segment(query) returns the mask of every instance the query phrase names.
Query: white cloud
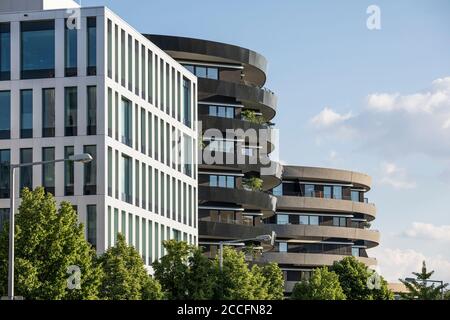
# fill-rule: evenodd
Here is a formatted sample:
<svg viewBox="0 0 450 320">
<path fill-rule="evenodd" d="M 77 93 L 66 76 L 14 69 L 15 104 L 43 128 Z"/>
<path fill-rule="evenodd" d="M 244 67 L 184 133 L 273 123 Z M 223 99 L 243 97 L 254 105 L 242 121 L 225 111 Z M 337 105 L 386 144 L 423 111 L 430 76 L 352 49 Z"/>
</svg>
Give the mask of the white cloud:
<svg viewBox="0 0 450 320">
<path fill-rule="evenodd" d="M 439 79 L 433 81 L 431 89 L 427 91 L 406 95 L 402 95 L 398 93 L 389 94 L 387 93 L 380 93 L 370 94 L 367 99 L 368 108 L 380 112 L 403 111 L 413 113 L 424 112 L 431 113 L 440 108 L 448 106 L 450 99 L 450 77 Z"/>
<path fill-rule="evenodd" d="M 341 123 L 353 117 L 352 113 L 350 111 L 346 114 L 340 114 L 331 109 L 327 107 L 325 107 L 320 113 L 313 117 L 310 121 L 313 124 L 317 127 L 329 127 L 339 123 Z"/>
<path fill-rule="evenodd" d="M 395 163 L 385 162 L 382 165 L 382 176 L 379 182 L 382 184 L 389 185 L 397 189 L 411 189 L 416 187 L 416 182 L 412 181 L 408 176 L 406 170 L 403 168 L 399 168 Z"/>
<path fill-rule="evenodd" d="M 403 232 L 403 236 L 404 235 L 411 238 L 415 238 L 435 240 L 441 241 L 450 242 L 450 225 L 436 226 L 432 224 L 419 222 L 413 222 L 411 227 Z"/>
<path fill-rule="evenodd" d="M 411 272 L 420 272 L 422 265 L 422 261 L 425 261 L 428 270 L 434 270 L 433 279 L 442 280 L 446 282 L 450 282 L 450 261 L 441 256 L 427 256 L 420 252 L 410 249 L 403 250 L 397 248 L 393 249 L 389 248 L 375 248 L 370 251 L 370 255 L 376 257 L 378 262 L 378 268 L 382 276 L 389 282 L 398 282 L 399 278 L 403 279 L 412 276 Z"/>
</svg>

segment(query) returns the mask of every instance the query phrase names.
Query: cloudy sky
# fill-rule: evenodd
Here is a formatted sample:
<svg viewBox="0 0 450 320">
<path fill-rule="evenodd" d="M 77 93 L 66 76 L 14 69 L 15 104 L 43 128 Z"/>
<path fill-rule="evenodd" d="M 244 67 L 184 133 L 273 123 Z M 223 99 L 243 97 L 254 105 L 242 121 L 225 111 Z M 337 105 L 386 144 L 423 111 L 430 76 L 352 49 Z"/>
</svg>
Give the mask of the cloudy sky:
<svg viewBox="0 0 450 320">
<path fill-rule="evenodd" d="M 369 253 L 378 258 L 381 273 L 392 282 L 419 269 L 422 260 L 426 260 L 430 267 L 436 270 L 435 277 L 450 282 L 450 11 L 450 2 L 446 0 L 406 1 L 371 0 L 321 1 L 229 0 L 225 1 L 211 0 L 151 0 L 82 0 L 83 5 L 106 5 L 142 32 L 168 34 L 202 38 L 241 45 L 255 50 L 266 56 L 269 62 L 268 87 L 279 95 L 278 115 L 274 120 L 280 130 L 280 155 L 283 162 L 301 165 L 324 166 L 361 171 L 373 176 L 373 190 L 367 195 L 378 207 L 378 218 L 372 226 L 382 232 L 381 245 Z M 381 30 L 368 30 L 366 25 L 368 5 L 376 4 L 381 9 Z"/>
</svg>

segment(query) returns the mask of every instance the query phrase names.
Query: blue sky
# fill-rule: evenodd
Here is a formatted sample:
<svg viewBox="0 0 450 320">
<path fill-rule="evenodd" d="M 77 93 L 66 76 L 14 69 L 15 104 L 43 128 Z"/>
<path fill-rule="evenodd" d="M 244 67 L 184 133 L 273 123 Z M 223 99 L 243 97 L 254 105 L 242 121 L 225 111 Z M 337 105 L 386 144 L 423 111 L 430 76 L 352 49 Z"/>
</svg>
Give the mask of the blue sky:
<svg viewBox="0 0 450 320">
<path fill-rule="evenodd" d="M 373 177 L 373 189 L 367 197 L 378 205 L 378 217 L 372 227 L 382 231 L 382 245 L 370 253 L 378 258 L 381 273 L 391 281 L 418 269 L 423 258 L 436 270 L 436 276 L 450 282 L 450 212 L 448 204 L 450 191 L 450 2 L 445 0 L 411 1 L 352 0 L 344 1 L 317 1 L 231 0 L 223 1 L 201 0 L 190 1 L 158 0 L 147 1 L 135 0 L 83 0 L 82 6 L 106 5 L 143 33 L 167 34 L 201 38 L 245 46 L 263 54 L 269 62 L 267 87 L 276 92 L 279 98 L 278 113 L 274 121 L 280 129 L 280 155 L 283 162 L 302 165 L 324 166 L 363 171 Z M 366 26 L 367 6 L 377 4 L 381 11 L 381 30 L 368 30 Z"/>
</svg>

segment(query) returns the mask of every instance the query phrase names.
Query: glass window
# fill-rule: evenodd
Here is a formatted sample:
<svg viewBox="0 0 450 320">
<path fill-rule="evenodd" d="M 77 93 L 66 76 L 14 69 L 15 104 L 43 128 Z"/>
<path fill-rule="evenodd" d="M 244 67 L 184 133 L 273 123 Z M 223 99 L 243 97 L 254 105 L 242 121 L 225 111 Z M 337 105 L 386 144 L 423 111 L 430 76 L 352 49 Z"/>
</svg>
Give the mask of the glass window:
<svg viewBox="0 0 450 320">
<path fill-rule="evenodd" d="M 288 246 L 286 242 L 279 242 L 279 252 L 287 252 L 288 250 Z"/>
<path fill-rule="evenodd" d="M 132 75 L 133 71 L 132 66 L 133 48 L 133 43 L 132 36 L 130 35 L 128 35 L 128 90 L 131 91 L 132 91 L 132 80 L 133 82 Z"/>
<path fill-rule="evenodd" d="M 113 136 L 113 105 L 112 96 L 113 98 L 112 90 L 111 88 L 108 88 L 108 136 L 112 138 Z"/>
<path fill-rule="evenodd" d="M 209 176 L 210 180 L 209 185 L 212 187 L 217 187 L 218 185 L 218 177 L 215 175 L 211 175 Z"/>
<path fill-rule="evenodd" d="M 218 186 L 224 188 L 226 187 L 226 176 L 218 176 Z"/>
<path fill-rule="evenodd" d="M 45 191 L 50 193 L 54 195 L 55 193 L 55 164 L 53 163 L 50 163 L 42 165 L 42 184 L 45 189 Z M 44 147 L 42 150 L 42 161 L 51 161 L 55 160 L 55 148 L 53 147 Z"/>
<path fill-rule="evenodd" d="M 309 223 L 309 216 L 301 215 L 299 217 L 299 224 L 304 225 L 308 225 Z"/>
<path fill-rule="evenodd" d="M 235 118 L 235 108 L 233 107 L 227 107 L 226 109 L 226 113 L 225 117 L 227 118 L 231 118 L 231 119 Z"/>
<path fill-rule="evenodd" d="M 183 79 L 183 95 L 184 111 L 183 109 L 184 120 L 183 122 L 186 126 L 191 127 L 191 83 L 188 79 L 184 78 Z"/>
<path fill-rule="evenodd" d="M 122 155 L 122 160 L 123 168 L 121 177 L 122 179 L 122 184 L 121 188 L 122 194 L 122 201 L 124 201 L 131 204 L 132 202 L 132 159 L 126 155 Z"/>
<path fill-rule="evenodd" d="M 226 187 L 229 188 L 235 188 L 235 177 L 233 176 L 227 176 L 226 179 Z"/>
<path fill-rule="evenodd" d="M 312 225 L 319 225 L 319 217 L 317 216 L 309 216 L 309 224 Z"/>
<path fill-rule="evenodd" d="M 193 65 L 183 65 L 187 70 L 194 74 L 195 74 L 195 70 L 193 69 L 195 69 Z"/>
<path fill-rule="evenodd" d="M 124 30 L 121 30 L 121 42 L 120 40 L 121 48 L 121 84 L 124 88 L 125 87 L 126 81 L 126 43 L 125 41 L 126 37 L 125 32 Z"/>
<path fill-rule="evenodd" d="M 146 49 L 144 45 L 141 45 L 141 95 L 142 99 L 145 99 L 146 91 L 146 87 L 145 83 L 146 77 L 145 78 L 146 66 L 146 62 L 145 57 Z"/>
<path fill-rule="evenodd" d="M 195 74 L 197 77 L 206 78 L 207 76 L 207 68 L 205 67 L 200 66 L 196 66 L 195 69 Z"/>
<path fill-rule="evenodd" d="M 208 67 L 207 70 L 207 78 L 212 79 L 218 80 L 218 68 L 212 67 Z"/>
<path fill-rule="evenodd" d="M 361 256 L 360 255 L 360 248 L 358 248 L 352 247 L 352 256 L 357 257 Z"/>
<path fill-rule="evenodd" d="M 107 23 L 107 71 L 108 77 L 112 79 L 112 73 L 113 59 L 112 54 L 113 50 L 112 45 L 113 47 L 113 41 L 112 22 L 108 18 Z"/>
<path fill-rule="evenodd" d="M 97 107 L 97 90 L 96 86 L 88 86 L 87 89 L 87 135 L 95 135 L 96 133 Z"/>
<path fill-rule="evenodd" d="M 277 219 L 277 224 L 282 225 L 289 224 L 289 215 L 282 214 L 278 214 L 276 215 Z"/>
<path fill-rule="evenodd" d="M 93 160 L 89 162 L 84 164 L 84 195 L 92 195 L 96 194 L 97 188 L 97 184 L 96 186 L 97 178 L 96 180 L 97 175 L 96 170 L 97 170 L 96 163 L 96 157 L 97 159 L 96 150 L 96 146 L 94 145 L 86 145 L 88 146 L 84 146 L 84 153 L 88 153 L 92 156 Z"/>
<path fill-rule="evenodd" d="M 308 197 L 314 197 L 315 195 L 314 189 L 314 185 L 308 184 L 306 184 L 305 187 L 305 196 Z"/>
<path fill-rule="evenodd" d="M 77 136 L 77 87 L 65 87 L 65 111 L 64 115 L 65 119 L 64 123 L 65 127 L 65 136 Z"/>
<path fill-rule="evenodd" d="M 146 146 L 146 138 L 147 134 L 146 127 L 146 112 L 144 108 L 141 108 L 141 112 L 140 121 L 141 122 L 140 129 L 141 150 L 141 153 L 145 154 L 146 152 L 147 147 Z"/>
<path fill-rule="evenodd" d="M 9 217 L 10 213 L 9 208 L 0 208 L 0 232 L 2 231 L 5 224 L 5 223 L 9 221 Z"/>
<path fill-rule="evenodd" d="M 9 198 L 9 193 L 10 189 L 9 185 L 10 173 L 10 150 L 8 149 L 2 149 L 4 150 L 0 150 L 0 198 L 3 199 Z"/>
<path fill-rule="evenodd" d="M 351 201 L 358 202 L 360 201 L 360 193 L 359 191 L 351 190 Z"/>
<path fill-rule="evenodd" d="M 273 195 L 278 196 L 282 196 L 283 194 L 283 185 L 281 184 L 272 189 L 272 191 Z"/>
<path fill-rule="evenodd" d="M 33 134 L 33 97 L 32 90 L 21 90 L 20 111 L 20 138 L 31 138 Z"/>
<path fill-rule="evenodd" d="M 139 91 L 139 78 L 140 80 L 139 73 L 139 69 L 140 71 L 139 64 L 140 57 L 139 50 L 139 44 L 138 40 L 135 40 L 134 59 L 135 57 L 135 78 L 134 82 L 135 88 L 135 94 L 139 96 L 140 92 Z"/>
<path fill-rule="evenodd" d="M 342 187 L 340 186 L 333 186 L 333 198 L 336 199 L 342 199 Z"/>
<path fill-rule="evenodd" d="M 10 75 L 11 59 L 10 54 L 11 48 L 10 27 L 10 23 L 0 23 L 0 80 L 10 80 Z"/>
<path fill-rule="evenodd" d="M 11 119 L 11 106 L 10 91 L 0 91 L 0 115 L 1 113 L 0 122 L 0 139 L 10 139 Z"/>
<path fill-rule="evenodd" d="M 55 137 L 55 88 L 46 88 L 42 90 L 42 137 Z"/>
<path fill-rule="evenodd" d="M 86 218 L 87 224 L 87 240 L 95 249 L 97 242 L 97 236 L 96 238 L 97 230 L 97 218 L 96 205 L 87 205 L 87 220 Z"/>
<path fill-rule="evenodd" d="M 87 75 L 96 75 L 97 57 L 97 43 L 96 17 L 88 17 L 87 20 Z"/>
<path fill-rule="evenodd" d="M 148 79 L 147 83 L 148 87 L 148 101 L 151 103 L 153 103 L 153 55 L 151 51 L 149 49 L 147 54 L 148 66 Z"/>
<path fill-rule="evenodd" d="M 46 21 L 21 21 L 21 78 L 26 79 L 45 78 L 54 77 L 55 59 L 55 39 L 54 20 L 50 20 Z"/>
<path fill-rule="evenodd" d="M 115 78 L 115 82 L 119 83 L 118 82 L 119 66 L 119 30 L 117 25 L 115 25 L 115 30 L 114 34 L 115 38 L 114 50 L 115 54 L 114 61 L 115 66 L 114 70 Z"/>
<path fill-rule="evenodd" d="M 135 176 L 134 180 L 135 184 L 135 192 L 134 190 L 135 198 L 135 203 L 134 201 L 135 206 L 139 207 L 140 203 L 140 189 L 139 191 L 140 185 L 140 165 L 138 160 L 135 160 L 135 169 L 134 167 Z"/>
<path fill-rule="evenodd" d="M 131 147 L 132 147 L 132 106 L 130 101 L 126 99 L 122 98 L 122 107 L 121 128 L 121 135 L 122 137 L 121 142 Z"/>
<path fill-rule="evenodd" d="M 64 164 L 64 179 L 65 191 L 64 189 L 65 196 L 69 196 L 74 195 L 74 162 L 72 161 L 65 161 Z M 74 155 L 74 147 L 72 146 L 66 146 L 64 150 L 64 158 L 67 159 L 71 156 Z"/>
<path fill-rule="evenodd" d="M 33 183 L 32 176 L 32 166 L 26 166 L 20 168 L 20 190 L 21 190 L 26 187 L 31 190 L 32 190 Z M 23 164 L 28 163 L 32 163 L 33 159 L 32 148 L 24 148 L 20 149 L 20 163 Z"/>
<path fill-rule="evenodd" d="M 113 181 L 113 152 L 111 147 L 108 147 L 108 188 L 108 196 L 112 197 Z M 117 186 L 116 187 L 117 189 Z"/>
<path fill-rule="evenodd" d="M 76 26 L 68 25 L 66 18 L 65 23 L 65 77 L 77 76 L 77 31 Z"/>
<path fill-rule="evenodd" d="M 142 208 L 146 209 L 147 207 L 147 193 L 146 189 L 147 183 L 146 171 L 146 167 L 145 163 L 142 163 L 142 177 L 141 181 L 142 181 L 141 185 L 142 191 Z"/>
<path fill-rule="evenodd" d="M 330 186 L 324 186 L 324 198 L 332 198 L 332 187 Z"/>
</svg>

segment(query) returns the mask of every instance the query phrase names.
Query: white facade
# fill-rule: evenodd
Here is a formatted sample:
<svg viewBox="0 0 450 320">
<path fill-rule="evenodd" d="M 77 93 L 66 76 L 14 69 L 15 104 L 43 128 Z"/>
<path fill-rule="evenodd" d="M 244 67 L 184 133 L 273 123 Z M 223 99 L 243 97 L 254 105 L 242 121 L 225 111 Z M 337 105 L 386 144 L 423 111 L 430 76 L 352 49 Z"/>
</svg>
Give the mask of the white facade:
<svg viewBox="0 0 450 320">
<path fill-rule="evenodd" d="M 85 146 L 95 146 L 95 172 L 89 173 L 93 165 L 74 164 L 73 188 L 67 164 L 57 163 L 54 167 L 54 193 L 58 201 L 66 200 L 76 205 L 80 221 L 84 223 L 90 240 L 94 240 L 99 254 L 115 243 L 117 233 L 121 232 L 139 251 L 147 265 L 163 255 L 162 240 L 177 238 L 197 245 L 197 168 L 197 104 L 196 77 L 104 6 L 69 10 L 64 9 L 7 13 L 0 13 L 0 25 L 9 26 L 10 38 L 10 80 L 0 80 L 0 92 L 10 92 L 10 137 L 0 139 L 0 151 L 9 150 L 11 163 L 20 163 L 21 149 L 32 148 L 32 161 L 42 161 L 44 147 L 54 147 L 54 159 L 65 158 L 65 147 L 73 145 L 75 154 L 86 152 Z M 22 51 L 21 45 L 28 45 L 22 21 L 49 20 L 54 21 L 54 77 L 30 79 L 43 70 L 23 71 L 29 59 L 32 70 L 35 55 Z M 43 98 L 43 89 L 54 88 L 54 130 L 50 128 L 44 138 L 43 121 L 53 123 Z M 76 33 L 76 67 L 67 67 L 75 60 L 70 53 L 66 18 L 79 23 Z M 24 138 L 24 127 L 31 116 L 23 101 L 26 89 L 32 89 L 32 137 Z M 43 185 L 43 167 L 35 166 L 32 172 L 32 188 Z M 88 88 L 96 86 L 95 103 L 88 99 Z M 0 199 L 0 208 L 9 208 L 9 199 Z M 76 94 L 76 111 L 70 103 Z M 4 60 L 0 71 L 9 68 Z M 17 194 L 21 176 L 17 173 Z M 5 122 L 0 130 L 8 131 Z M 48 179 L 52 185 L 51 173 L 46 174 Z M 6 183 L 4 173 L 0 178 Z"/>
</svg>

